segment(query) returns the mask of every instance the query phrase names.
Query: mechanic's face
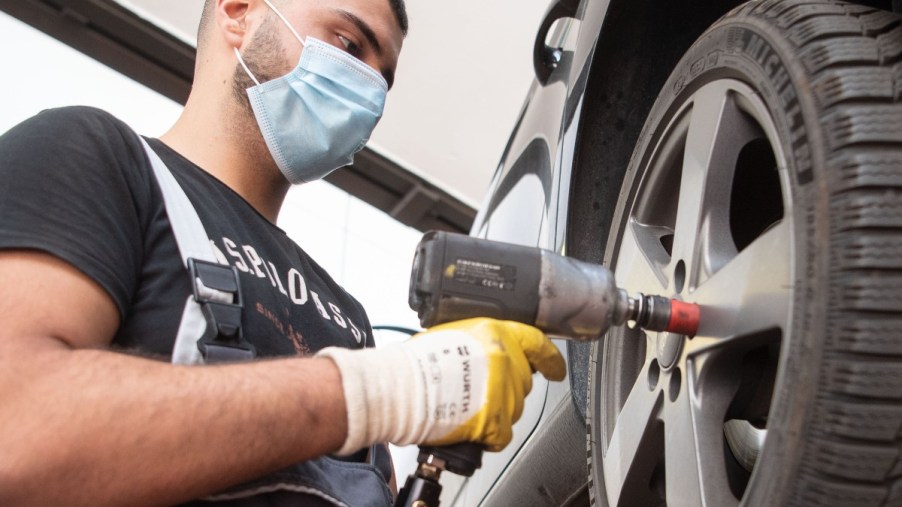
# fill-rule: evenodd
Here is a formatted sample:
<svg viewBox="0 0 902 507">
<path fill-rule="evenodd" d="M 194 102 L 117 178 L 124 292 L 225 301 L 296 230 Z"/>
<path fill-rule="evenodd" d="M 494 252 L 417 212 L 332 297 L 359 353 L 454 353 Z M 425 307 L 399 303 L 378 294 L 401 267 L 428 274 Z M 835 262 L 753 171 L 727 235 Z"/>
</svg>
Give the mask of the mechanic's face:
<svg viewBox="0 0 902 507">
<path fill-rule="evenodd" d="M 383 75 L 391 87 L 403 39 L 398 22 L 387 0 L 293 0 L 273 3 L 303 39 L 310 36 L 340 48 L 367 64 Z M 264 2 L 260 2 L 263 20 L 257 29 L 250 35 L 251 41 L 242 52 L 249 67 L 261 83 L 285 75 L 298 64 L 303 47 L 283 23 Z M 234 75 L 235 92 L 246 102 L 245 90 L 254 84 L 239 66 Z"/>
</svg>

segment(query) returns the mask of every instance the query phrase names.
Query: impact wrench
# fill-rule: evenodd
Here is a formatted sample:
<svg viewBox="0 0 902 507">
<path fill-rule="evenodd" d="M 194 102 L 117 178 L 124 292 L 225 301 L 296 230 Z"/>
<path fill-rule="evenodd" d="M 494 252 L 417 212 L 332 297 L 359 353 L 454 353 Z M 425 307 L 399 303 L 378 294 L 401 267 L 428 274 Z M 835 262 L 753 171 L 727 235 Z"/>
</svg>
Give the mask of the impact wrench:
<svg viewBox="0 0 902 507">
<path fill-rule="evenodd" d="M 409 292 L 409 306 L 416 311 L 424 328 L 448 322 L 476 317 L 484 317 L 515 321 L 535 326 L 550 336 L 585 341 L 598 339 L 611 327 L 633 322 L 635 326 L 650 331 L 665 331 L 691 337 L 698 331 L 700 306 L 669 298 L 639 294 L 631 295 L 616 286 L 613 273 L 603 266 L 580 261 L 545 250 L 441 232 L 428 232 L 418 245 L 413 263 Z M 441 447 L 420 447 L 417 470 L 408 478 L 397 499 L 394 507 L 438 507 L 441 492 L 440 474 L 446 471 L 469 477 L 480 467 L 484 447 L 473 442 Z"/>
</svg>

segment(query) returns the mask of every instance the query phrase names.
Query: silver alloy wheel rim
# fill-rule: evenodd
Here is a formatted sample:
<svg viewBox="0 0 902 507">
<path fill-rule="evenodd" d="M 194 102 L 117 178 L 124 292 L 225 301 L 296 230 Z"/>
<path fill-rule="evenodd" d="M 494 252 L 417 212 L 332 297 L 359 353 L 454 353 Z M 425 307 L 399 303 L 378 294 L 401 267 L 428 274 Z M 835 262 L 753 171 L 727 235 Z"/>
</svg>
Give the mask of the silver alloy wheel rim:
<svg viewBox="0 0 902 507">
<path fill-rule="evenodd" d="M 725 453 L 724 430 L 731 431 L 732 451 L 740 454 L 739 446 L 761 451 L 760 432 L 737 433 L 727 424 L 726 413 L 734 408 L 743 378 L 737 378 L 736 364 L 745 365 L 751 351 L 779 351 L 790 329 L 793 273 L 792 203 L 787 181 L 786 161 L 771 114 L 762 100 L 747 84 L 724 78 L 701 86 L 665 124 L 643 171 L 634 180 L 613 263 L 618 284 L 631 292 L 672 296 L 702 305 L 703 319 L 697 337 L 667 337 L 634 329 L 613 330 L 605 340 L 602 376 L 601 427 L 596 434 L 605 457 L 603 461 L 604 487 L 610 505 L 636 505 L 645 494 L 656 494 L 669 506 L 736 505 L 753 476 L 738 481 Z M 753 143 L 771 150 L 777 171 L 776 182 L 782 203 L 782 219 L 769 226 L 739 248 L 731 224 L 731 194 L 741 151 Z M 661 355 L 662 350 L 672 351 L 679 346 L 676 360 Z M 776 368 L 765 382 L 775 382 Z M 757 213 L 754 208 L 733 213 Z M 754 468 L 756 460 L 743 463 Z"/>
</svg>

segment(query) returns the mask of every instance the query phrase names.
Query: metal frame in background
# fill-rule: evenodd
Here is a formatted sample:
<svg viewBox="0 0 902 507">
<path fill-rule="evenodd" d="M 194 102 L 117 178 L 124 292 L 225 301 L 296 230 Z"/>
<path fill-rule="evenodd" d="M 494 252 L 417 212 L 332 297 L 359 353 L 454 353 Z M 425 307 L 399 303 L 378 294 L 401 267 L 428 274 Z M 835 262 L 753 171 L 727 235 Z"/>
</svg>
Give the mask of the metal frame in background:
<svg viewBox="0 0 902 507">
<path fill-rule="evenodd" d="M 0 0 L 0 10 L 38 29 L 140 83 L 177 102 L 184 104 L 190 91 L 194 70 L 195 48 L 112 0 Z M 357 156 L 354 165 L 332 173 L 326 181 L 385 212 L 402 223 L 422 231 L 433 229 L 467 233 L 477 213 L 474 209 L 435 185 L 370 149 L 365 148 Z"/>
</svg>

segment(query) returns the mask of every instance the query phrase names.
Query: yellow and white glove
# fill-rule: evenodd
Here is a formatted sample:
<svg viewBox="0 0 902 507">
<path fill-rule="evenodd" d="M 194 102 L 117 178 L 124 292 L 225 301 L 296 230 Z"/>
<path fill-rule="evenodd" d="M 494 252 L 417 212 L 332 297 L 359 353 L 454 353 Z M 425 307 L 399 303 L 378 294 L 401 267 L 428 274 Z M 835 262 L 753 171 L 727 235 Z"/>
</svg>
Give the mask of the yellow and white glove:
<svg viewBox="0 0 902 507">
<path fill-rule="evenodd" d="M 566 365 L 558 350 L 542 332 L 534 327 L 515 322 L 476 318 L 436 326 L 406 342 L 377 349 L 355 350 L 328 347 L 316 355 L 332 359 L 340 370 L 348 415 L 348 437 L 338 454 L 349 454 L 377 442 L 391 442 L 398 445 L 417 444 L 443 445 L 466 441 L 483 443 L 491 452 L 503 449 L 512 440 L 512 425 L 521 415 L 525 397 L 532 388 L 532 373 L 537 370 L 550 380 L 562 380 L 566 373 Z"/>
</svg>

